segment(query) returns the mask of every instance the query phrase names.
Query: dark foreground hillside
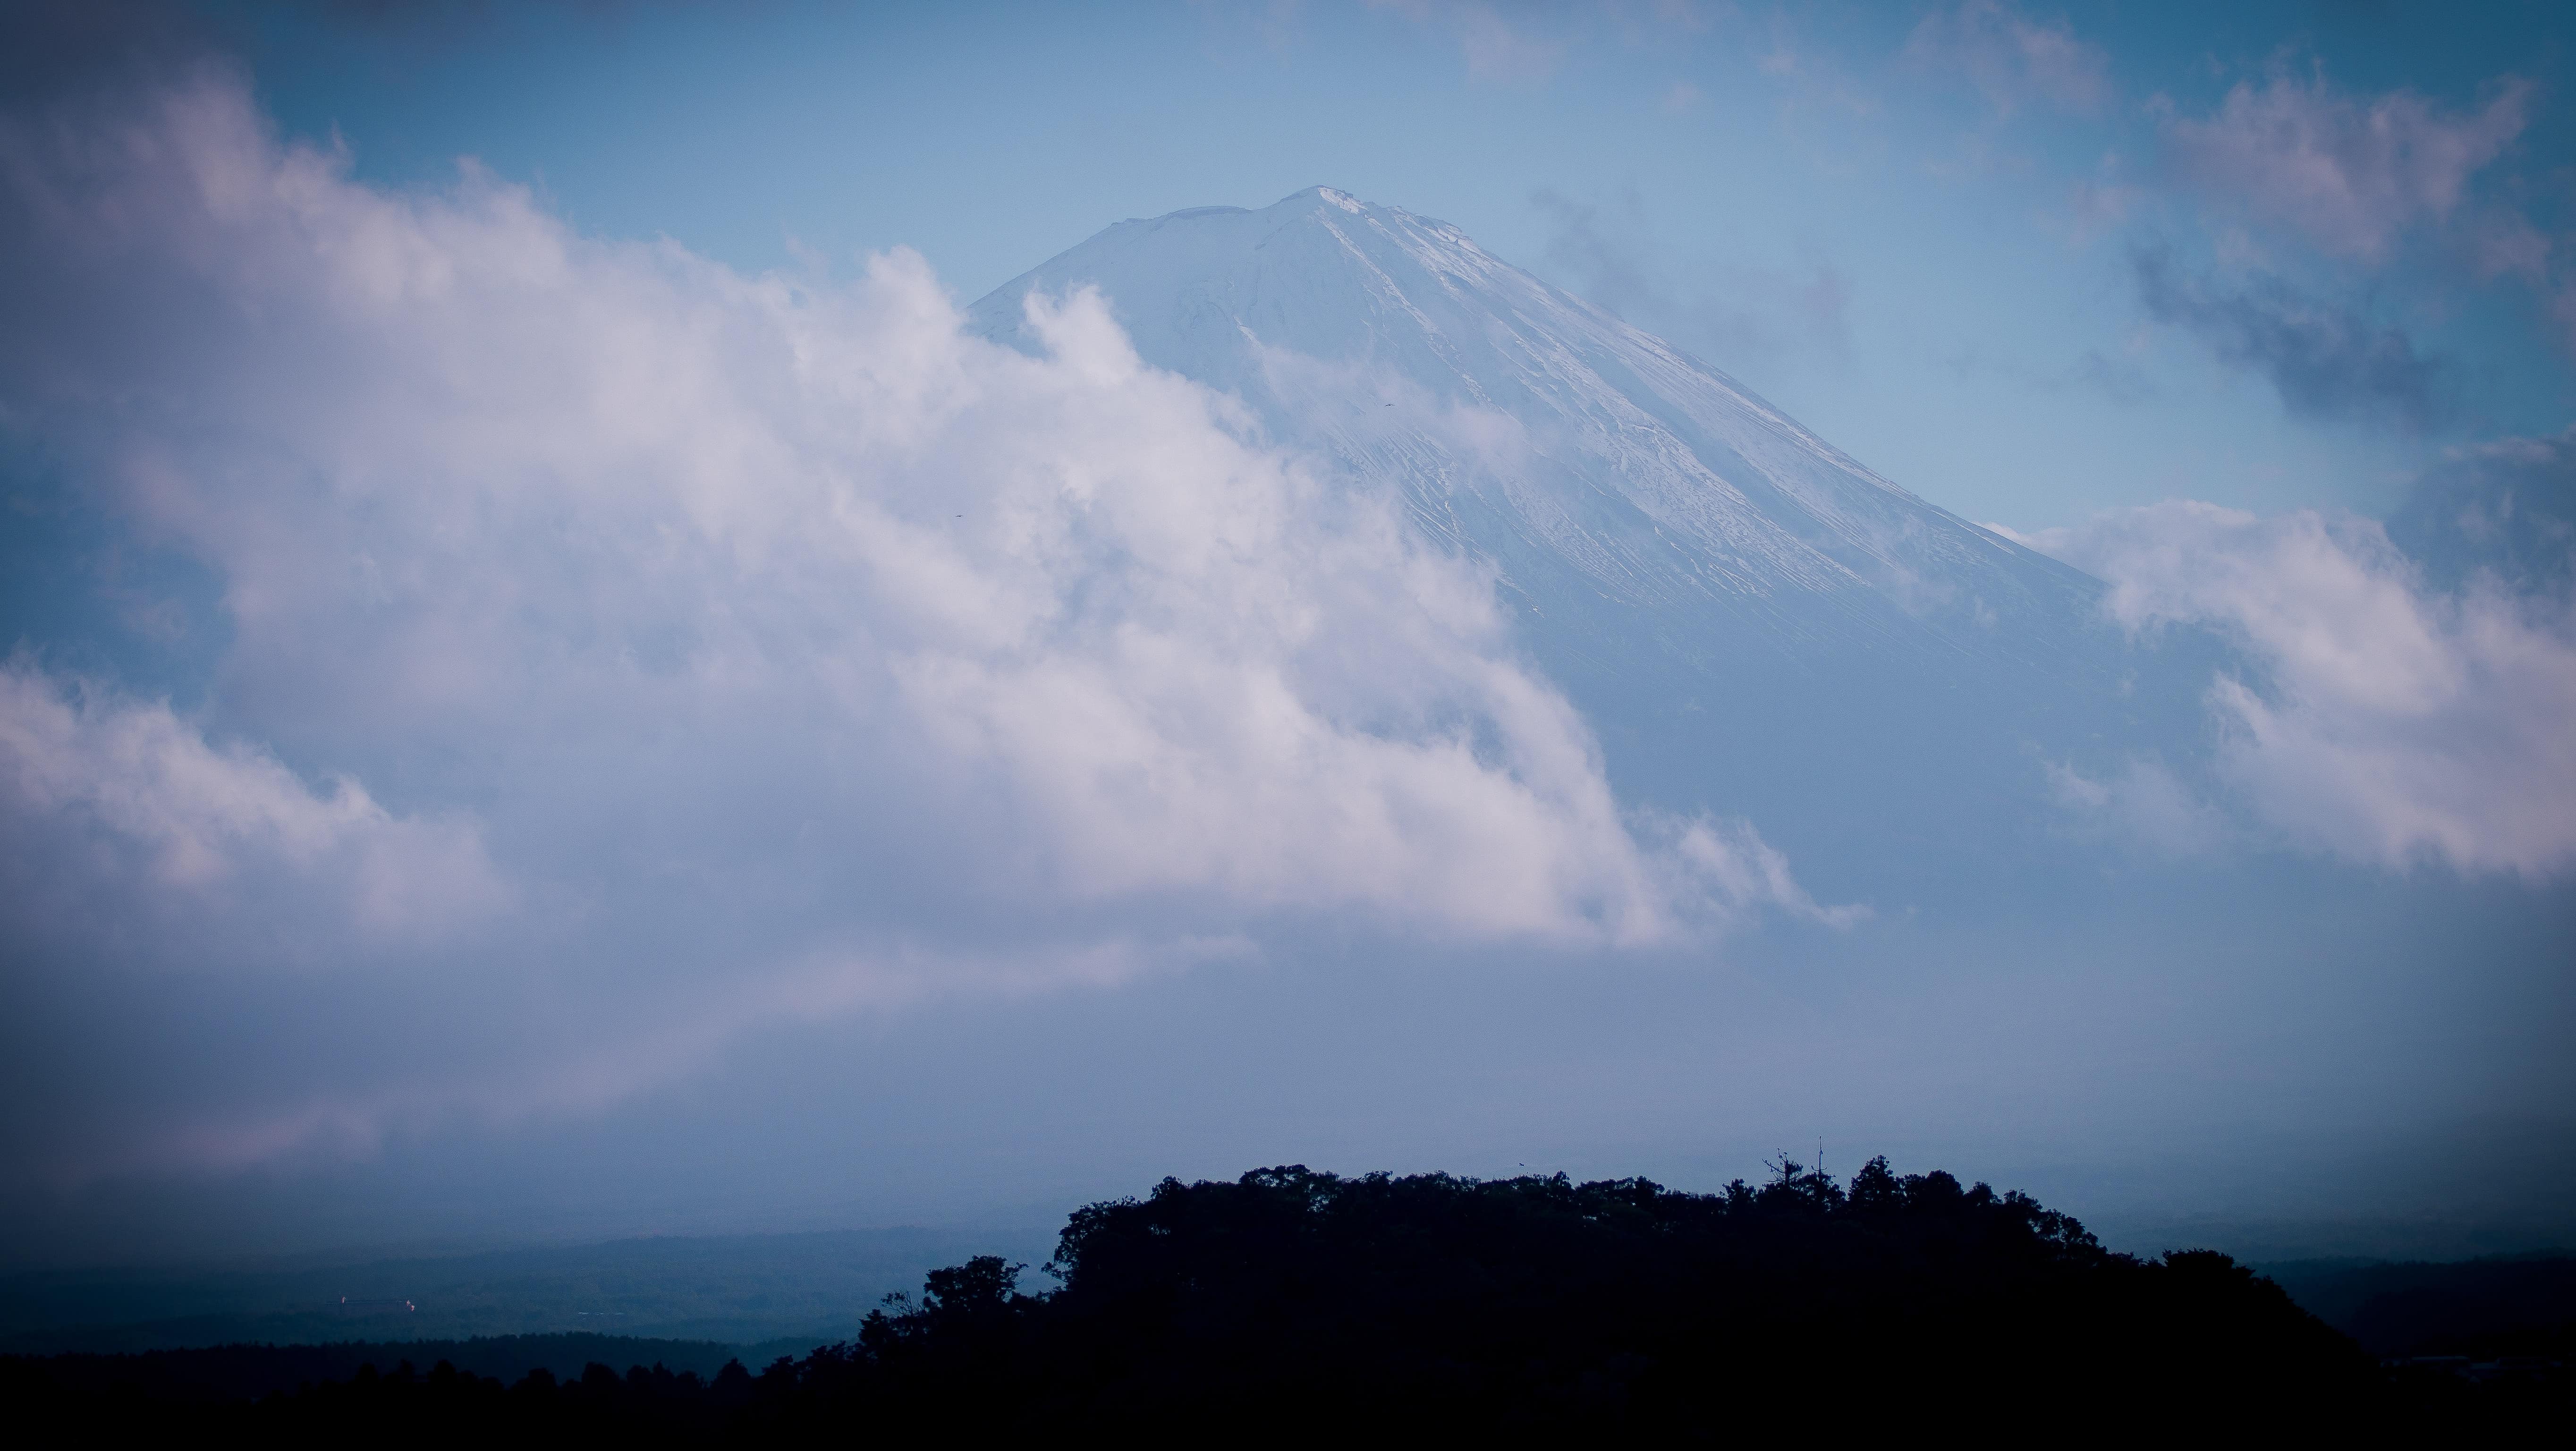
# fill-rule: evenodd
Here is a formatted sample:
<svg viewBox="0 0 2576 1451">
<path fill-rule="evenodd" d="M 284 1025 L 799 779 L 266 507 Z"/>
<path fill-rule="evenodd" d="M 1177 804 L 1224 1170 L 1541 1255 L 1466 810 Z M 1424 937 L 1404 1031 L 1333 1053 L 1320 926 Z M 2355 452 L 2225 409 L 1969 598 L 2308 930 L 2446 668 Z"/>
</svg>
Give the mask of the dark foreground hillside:
<svg viewBox="0 0 2576 1451">
<path fill-rule="evenodd" d="M 2412 1358 L 2459 1356 L 2479 1362 L 2518 1357 L 2563 1358 L 2576 1350 L 2576 1256 L 2523 1254 L 2454 1262 L 2288 1262 L 2263 1269 L 2302 1305 L 2377 1355 Z"/>
<path fill-rule="evenodd" d="M 1233 1183 L 1163 1183 L 1149 1197 L 1082 1209 L 1064 1228 L 1046 1293 L 1025 1293 L 1019 1267 L 990 1256 L 931 1273 L 920 1298 L 893 1297 L 854 1340 L 753 1370 L 532 1373 L 515 1383 L 411 1363 L 230 1404 L 180 1406 L 115 1373 L 112 1359 L 9 1362 L 8 1399 L 107 1421 L 164 1416 L 276 1435 L 615 1434 L 632 1438 L 1163 1429 L 1258 1441 L 1350 1432 L 1676 1432 L 1697 1440 L 1790 1420 L 1827 1428 L 2015 1427 L 2096 1438 L 2148 1428 L 2399 1426 L 2416 1417 L 2447 1430 L 2565 1410 L 2565 1374 L 2540 1361 L 2498 1378 L 2390 1370 L 2225 1255 L 2181 1251 L 2150 1262 L 2104 1251 L 2080 1225 L 2029 1200 L 1935 1174 L 1898 1177 L 1876 1160 L 1845 1185 L 1788 1163 L 1769 1184 L 1685 1195 L 1640 1180 L 1344 1178 L 1293 1167 L 1256 1171 Z"/>
</svg>

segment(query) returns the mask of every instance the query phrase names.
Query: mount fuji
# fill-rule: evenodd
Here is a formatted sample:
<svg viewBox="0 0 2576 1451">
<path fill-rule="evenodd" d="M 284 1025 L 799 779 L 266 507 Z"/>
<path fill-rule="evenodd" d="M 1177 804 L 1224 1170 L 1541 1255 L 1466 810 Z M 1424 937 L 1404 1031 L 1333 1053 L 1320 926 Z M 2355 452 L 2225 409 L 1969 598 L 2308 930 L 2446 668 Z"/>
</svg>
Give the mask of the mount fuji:
<svg viewBox="0 0 2576 1451">
<path fill-rule="evenodd" d="M 985 337 L 1032 349 L 1024 299 L 1090 287 L 1102 292 L 1144 361 L 1236 397 L 1268 438 L 1323 460 L 1354 487 L 1389 491 L 1429 541 L 1490 568 L 1529 655 L 1586 713 L 1624 798 L 1662 808 L 1743 813 L 1815 873 L 1847 889 L 1934 888 L 2063 856 L 2063 833 L 2046 802 L 2052 766 L 2100 767 L 2141 752 L 2181 760 L 2207 750 L 2199 698 L 2221 653 L 2205 636 L 2130 640 L 2101 615 L 2102 582 L 1938 508 L 1868 470 L 1717 369 L 1489 254 L 1452 225 L 1316 186 L 1263 209 L 1201 208 L 1113 226 L 974 303 L 969 326 Z"/>
</svg>

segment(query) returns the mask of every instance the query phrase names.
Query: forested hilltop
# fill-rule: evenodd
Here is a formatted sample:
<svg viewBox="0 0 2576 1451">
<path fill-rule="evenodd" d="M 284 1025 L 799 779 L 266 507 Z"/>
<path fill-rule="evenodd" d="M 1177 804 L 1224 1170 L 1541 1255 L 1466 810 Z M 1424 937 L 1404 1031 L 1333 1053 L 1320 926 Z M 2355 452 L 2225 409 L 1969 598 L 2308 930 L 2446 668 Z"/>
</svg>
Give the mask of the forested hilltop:
<svg viewBox="0 0 2576 1451">
<path fill-rule="evenodd" d="M 11 1401 L 77 1400 L 103 1418 L 174 1415 L 279 1432 L 541 1430 L 694 1438 L 832 1431 L 1191 1430 L 1254 1439 L 1413 1426 L 1446 1434 L 1623 1428 L 1710 1434 L 1783 1419 L 1862 1428 L 1938 1416 L 1989 1427 L 2036 1422 L 2083 1434 L 2212 1417 L 2333 1421 L 2516 1416 L 2567 1403 L 2563 1373 L 2541 1362 L 2493 1384 L 2390 1370 L 2227 1255 L 2183 1250 L 2152 1261 L 2107 1251 L 2073 1218 L 1940 1172 L 1899 1177 L 1875 1159 L 1845 1183 L 1785 1160 L 1769 1182 L 1692 1195 L 1639 1179 L 1342 1177 L 1295 1166 L 1258 1170 L 1230 1183 L 1165 1181 L 1145 1198 L 1094 1204 L 1070 1217 L 1040 1292 L 998 1256 L 930 1272 L 922 1295 L 890 1297 L 853 1339 L 754 1370 L 732 1363 L 710 1378 L 660 1368 L 501 1380 L 406 1364 L 231 1405 L 157 1406 L 101 1362 L 11 1361 Z"/>
</svg>

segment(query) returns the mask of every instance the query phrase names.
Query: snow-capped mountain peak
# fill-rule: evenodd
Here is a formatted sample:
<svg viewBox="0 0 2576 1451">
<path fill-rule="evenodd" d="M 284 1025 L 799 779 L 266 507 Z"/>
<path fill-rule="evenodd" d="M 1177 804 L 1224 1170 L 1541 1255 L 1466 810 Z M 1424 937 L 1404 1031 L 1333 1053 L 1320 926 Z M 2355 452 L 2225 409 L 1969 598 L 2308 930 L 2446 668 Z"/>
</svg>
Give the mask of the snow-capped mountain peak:
<svg viewBox="0 0 2576 1451">
<path fill-rule="evenodd" d="M 2050 760 L 2108 759 L 2125 737 L 2197 742 L 2192 703 L 2208 679 L 2206 642 L 2144 653 L 2102 620 L 2100 582 L 1963 520 L 1870 471 L 1719 370 L 1492 255 L 1453 225 L 1316 186 L 1261 209 L 1201 208 L 1117 224 L 975 303 L 969 321 L 981 334 L 1027 348 L 1026 296 L 1099 288 L 1144 360 L 1238 397 L 1266 432 L 1359 486 L 1398 497 L 1426 538 L 1493 567 L 1528 650 L 1586 711 L 1626 792 L 1660 808 L 1750 810 L 1767 830 L 1795 839 L 1804 825 L 1846 860 L 1891 817 L 1954 824 L 2001 809 L 2038 812 Z M 2164 691 L 2132 688 L 2158 671 L 2180 671 Z M 2142 725 L 2139 711 L 2166 707 L 2171 718 Z"/>
<path fill-rule="evenodd" d="M 1960 649 L 2021 651 L 1997 626 L 2008 616 L 2083 614 L 2093 598 L 2090 580 L 1940 510 L 1863 468 L 1720 371 L 1488 254 L 1456 227 L 1318 185 L 1261 210 L 1202 208 L 1117 225 L 990 295 L 972 309 L 976 327 L 994 337 L 1015 338 L 1026 293 L 1098 286 L 1147 361 L 1243 397 L 1278 440 L 1313 449 L 1362 478 L 1396 487 L 1427 531 L 1457 548 L 1498 561 L 1514 588 L 1543 610 L 1550 584 L 1572 584 L 1628 605 L 1700 605 L 1858 637 L 1927 631 Z"/>
</svg>

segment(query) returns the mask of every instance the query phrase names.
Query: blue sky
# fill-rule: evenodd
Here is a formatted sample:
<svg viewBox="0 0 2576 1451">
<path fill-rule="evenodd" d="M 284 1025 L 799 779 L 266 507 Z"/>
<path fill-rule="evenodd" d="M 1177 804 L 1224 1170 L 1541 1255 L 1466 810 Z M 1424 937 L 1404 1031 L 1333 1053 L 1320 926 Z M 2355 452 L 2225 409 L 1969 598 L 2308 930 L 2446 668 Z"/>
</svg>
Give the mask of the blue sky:
<svg viewBox="0 0 2576 1451">
<path fill-rule="evenodd" d="M 1114 220 L 1209 204 L 1261 205 L 1316 181 L 1458 224 L 1492 250 L 1702 352 L 1886 475 L 1967 516 L 2028 528 L 2073 522 L 2096 508 L 2186 495 L 2257 508 L 2326 504 L 2380 514 L 2427 459 L 2461 441 L 2558 432 L 2576 405 L 2568 295 L 2569 56 L 2547 5 L 2487 5 L 2470 24 L 2435 8 L 2367 5 L 1998 7 L 1208 5 L 260 8 L 209 11 L 290 133 L 345 139 L 361 176 L 407 186 L 444 183 L 461 155 L 537 187 L 579 227 L 619 237 L 665 236 L 741 268 L 849 267 L 865 252 L 910 245 L 969 300 Z M 2310 315 L 2339 319 L 2401 362 L 2376 391 L 2342 374 L 2291 408 L 2221 315 L 2146 307 L 2137 258 L 2146 250 L 2233 298 L 2267 277 Z M 2260 203 L 2299 149 L 2349 168 L 2350 203 L 2311 229 Z M 2241 87 L 2285 132 L 2233 173 L 2185 143 Z M 2520 224 L 2556 248 L 2517 274 L 2479 249 Z M 2439 151 L 2511 90 L 2521 102 L 2463 155 Z"/>
<path fill-rule="evenodd" d="M 2565 25 L 2548 6 L 2341 6 L 1422 4 L 120 6 L 23 10 L 0 80 L 0 714 L 0 1226 L 20 1259 L 1034 1215 L 1176 1174 L 1257 1164 L 1657 1174 L 1698 1188 L 1818 1136 L 2017 1185 L 2132 1226 L 2301 1219 L 2290 1247 L 2433 1244 L 2520 1248 L 2569 1233 L 2576 846 L 2576 109 Z M 1896 484 L 2099 576 L 2101 609 L 2058 625 L 2167 662 L 2102 672 L 2103 712 L 2165 733 L 2070 743 L 1997 725 L 1942 820 L 1901 819 L 1839 773 L 1680 751 L 1738 798 L 1641 792 L 1613 705 L 1664 710 L 1660 678 L 1586 698 L 1514 630 L 1490 572 L 1317 485 L 1337 467 L 1192 381 L 1139 367 L 1106 304 L 1042 302 L 1027 355 L 970 335 L 956 309 L 1124 218 L 1275 201 L 1319 182 L 1426 216 L 1730 372 Z M 1811 762 L 1864 735 L 1827 713 L 1801 734 Z"/>
</svg>

